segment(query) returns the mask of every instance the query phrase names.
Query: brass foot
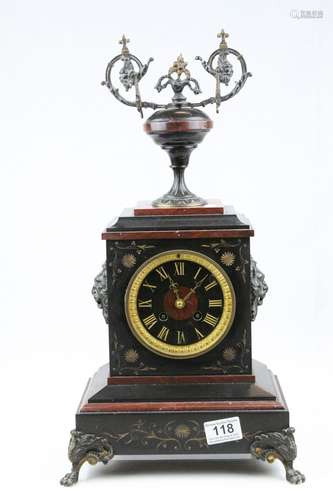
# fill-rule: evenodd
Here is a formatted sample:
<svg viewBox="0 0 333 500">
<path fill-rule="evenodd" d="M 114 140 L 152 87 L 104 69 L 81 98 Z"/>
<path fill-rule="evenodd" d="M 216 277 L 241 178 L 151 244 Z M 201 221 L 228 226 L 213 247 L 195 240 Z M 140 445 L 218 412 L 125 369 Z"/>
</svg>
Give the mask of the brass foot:
<svg viewBox="0 0 333 500">
<path fill-rule="evenodd" d="M 99 436 L 95 434 L 86 434 L 80 431 L 73 430 L 71 433 L 71 437 L 69 445 L 68 454 L 69 459 L 72 463 L 72 468 L 71 472 L 67 474 L 60 480 L 60 484 L 67 486 L 71 486 L 78 481 L 81 466 L 86 462 L 92 465 L 95 465 L 99 462 L 106 464 L 113 458 L 113 450 L 111 445 L 106 436 Z"/>
<path fill-rule="evenodd" d="M 295 428 L 286 428 L 280 432 L 256 433 L 250 447 L 251 454 L 257 459 L 265 461 L 271 464 L 277 459 L 281 461 L 285 468 L 287 481 L 293 484 L 302 484 L 305 480 L 305 476 L 301 473 L 293 468 L 293 462 L 297 455 L 297 450 L 293 434 L 294 434 Z"/>
</svg>

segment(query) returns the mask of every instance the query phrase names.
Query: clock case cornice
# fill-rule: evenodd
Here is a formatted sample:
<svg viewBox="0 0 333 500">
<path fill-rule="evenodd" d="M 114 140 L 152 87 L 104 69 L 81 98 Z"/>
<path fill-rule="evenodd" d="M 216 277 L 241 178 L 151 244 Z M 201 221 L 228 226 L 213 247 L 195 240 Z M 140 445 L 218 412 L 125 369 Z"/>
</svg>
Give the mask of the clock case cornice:
<svg viewBox="0 0 333 500">
<path fill-rule="evenodd" d="M 249 237 L 254 236 L 254 232 L 249 221 L 243 216 L 237 214 L 232 206 L 226 206 L 223 214 L 217 214 L 171 215 L 165 215 L 161 216 L 147 215 L 134 216 L 134 209 L 125 209 L 119 217 L 111 222 L 102 234 L 102 240 L 150 239 L 167 238 L 173 239 L 184 238 L 216 238 Z"/>
</svg>

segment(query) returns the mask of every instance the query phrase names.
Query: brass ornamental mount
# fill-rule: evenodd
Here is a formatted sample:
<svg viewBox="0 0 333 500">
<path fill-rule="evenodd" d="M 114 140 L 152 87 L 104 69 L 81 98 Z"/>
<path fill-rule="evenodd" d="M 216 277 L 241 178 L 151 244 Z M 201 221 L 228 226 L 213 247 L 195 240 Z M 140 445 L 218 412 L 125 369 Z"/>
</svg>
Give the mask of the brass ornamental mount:
<svg viewBox="0 0 333 500">
<path fill-rule="evenodd" d="M 163 104 L 142 100 L 139 85 L 154 58 L 149 58 L 146 64 L 142 64 L 139 58 L 130 52 L 128 46 L 129 40 L 124 34 L 119 42 L 122 46 L 121 52 L 108 63 L 105 74 L 105 79 L 101 84 L 106 86 L 117 100 L 128 106 L 135 107 L 143 118 L 143 109 L 148 108 L 157 110 L 146 122 L 144 127 L 146 132 L 151 135 L 155 142 L 168 152 L 171 159 L 171 167 L 174 173 L 174 182 L 169 192 L 153 202 L 153 206 L 164 207 L 176 207 L 199 206 L 205 205 L 206 201 L 190 192 L 185 183 L 184 176 L 184 171 L 188 164 L 191 152 L 202 140 L 213 124 L 209 117 L 202 111 L 198 109 L 209 104 L 215 104 L 217 113 L 222 103 L 233 97 L 242 89 L 251 73 L 247 71 L 246 63 L 242 55 L 237 51 L 228 47 L 226 39 L 230 36 L 222 29 L 218 36 L 221 40 L 219 46 L 209 57 L 207 61 L 198 56 L 194 59 L 201 61 L 202 67 L 215 79 L 215 94 L 198 102 L 189 102 L 183 93 L 184 89 L 188 88 L 196 95 L 201 93 L 200 85 L 196 79 L 192 77 L 183 56 L 180 54 L 167 73 L 159 78 L 155 86 L 156 91 L 160 92 L 170 86 L 174 94 L 170 102 Z M 221 91 L 221 85 L 228 87 L 234 72 L 234 67 L 228 59 L 229 55 L 235 58 L 240 65 L 241 73 L 240 79 L 234 82 L 232 89 L 224 95 Z M 116 86 L 114 81 L 116 75 L 122 86 L 126 92 L 133 88 L 135 93 L 135 99 L 131 100 L 125 97 Z M 121 65 L 117 75 L 115 69 L 117 62 Z"/>
</svg>

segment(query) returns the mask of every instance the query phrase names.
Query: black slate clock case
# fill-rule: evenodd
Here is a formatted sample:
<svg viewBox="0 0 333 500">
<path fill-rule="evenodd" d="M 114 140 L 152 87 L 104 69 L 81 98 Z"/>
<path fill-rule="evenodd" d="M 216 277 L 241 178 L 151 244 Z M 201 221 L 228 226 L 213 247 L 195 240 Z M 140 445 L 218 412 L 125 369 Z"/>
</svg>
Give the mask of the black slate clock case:
<svg viewBox="0 0 333 500">
<path fill-rule="evenodd" d="M 250 374 L 252 369 L 251 364 L 251 326 L 250 295 L 250 246 L 249 238 L 212 239 L 202 238 L 176 240 L 172 239 L 137 240 L 107 240 L 107 267 L 109 298 L 109 313 L 110 376 L 136 375 L 169 375 L 232 374 L 239 373 Z M 209 257 L 222 267 L 228 275 L 234 288 L 236 299 L 236 306 L 235 317 L 231 328 L 225 339 L 212 350 L 198 357 L 185 360 L 166 359 L 146 349 L 133 335 L 126 320 L 124 304 L 124 298 L 128 284 L 136 269 L 148 259 L 162 252 L 177 249 L 184 249 L 198 252 Z M 233 264 L 229 266 L 223 265 L 220 257 L 228 252 L 236 256 Z M 129 267 L 126 266 L 127 261 L 134 264 Z M 136 354 L 131 357 L 131 352 Z M 133 256 L 132 261 L 129 256 Z"/>
</svg>

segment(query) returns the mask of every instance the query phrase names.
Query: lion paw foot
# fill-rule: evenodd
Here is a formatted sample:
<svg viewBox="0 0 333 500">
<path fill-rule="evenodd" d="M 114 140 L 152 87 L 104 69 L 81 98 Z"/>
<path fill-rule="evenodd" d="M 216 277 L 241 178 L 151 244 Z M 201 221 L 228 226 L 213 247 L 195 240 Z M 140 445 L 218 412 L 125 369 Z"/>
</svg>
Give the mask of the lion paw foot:
<svg viewBox="0 0 333 500">
<path fill-rule="evenodd" d="M 286 478 L 290 483 L 295 484 L 300 484 L 305 482 L 305 477 L 302 473 L 297 470 L 291 469 L 292 470 L 288 470 L 286 474 Z"/>
<path fill-rule="evenodd" d="M 75 471 L 71 471 L 73 472 L 68 473 L 60 480 L 60 484 L 66 486 L 71 486 L 77 482 L 78 480 L 78 473 Z"/>
</svg>

